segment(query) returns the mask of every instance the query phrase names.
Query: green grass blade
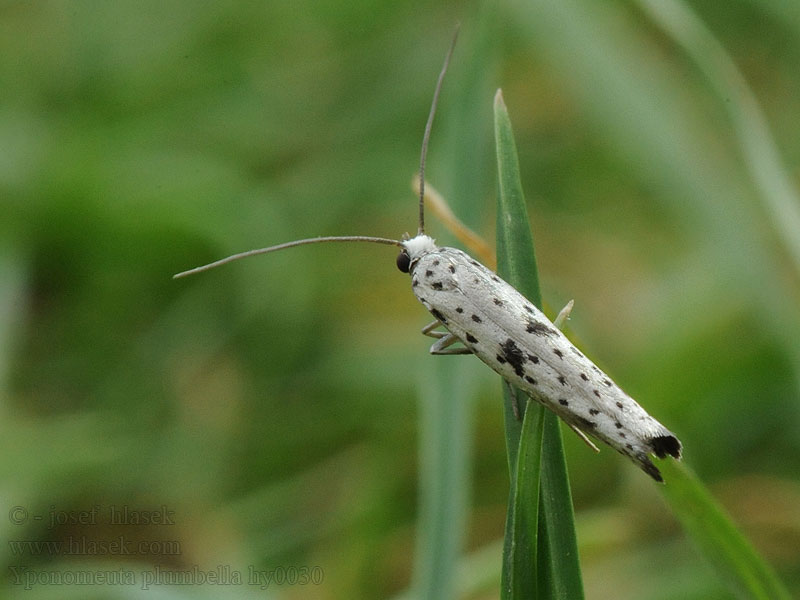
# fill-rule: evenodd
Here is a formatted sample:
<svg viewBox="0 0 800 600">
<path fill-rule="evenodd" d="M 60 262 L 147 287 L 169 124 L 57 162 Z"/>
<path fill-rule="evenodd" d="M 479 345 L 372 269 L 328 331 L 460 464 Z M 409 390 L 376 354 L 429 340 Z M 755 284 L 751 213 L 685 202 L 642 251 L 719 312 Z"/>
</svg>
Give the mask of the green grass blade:
<svg viewBox="0 0 800 600">
<path fill-rule="evenodd" d="M 577 548 L 572 497 L 569 483 L 559 420 L 555 414 L 545 410 L 543 427 L 541 491 L 539 532 L 540 544 L 539 564 L 541 572 L 542 566 L 550 566 L 550 573 L 542 575 L 542 584 L 539 591 L 543 598 L 583 598 L 583 587 Z M 547 515 L 547 519 L 540 519 L 543 509 Z M 544 549 L 548 554 L 543 554 Z"/>
<path fill-rule="evenodd" d="M 739 597 L 762 600 L 788 600 L 790 595 L 769 565 L 762 559 L 705 487 L 686 464 L 671 460 L 660 461 L 659 466 L 667 484 L 660 488 L 675 514 L 704 555 L 714 566 L 721 577 Z"/>
<path fill-rule="evenodd" d="M 519 173 L 519 167 L 515 144 L 507 111 L 501 93 L 498 89 L 494 105 L 495 132 L 499 187 L 497 219 L 497 251 L 498 273 L 537 306 L 542 307 L 541 295 L 532 236 Z M 521 421 L 517 420 L 511 408 L 511 399 L 508 393 L 505 394 L 507 444 L 509 471 L 513 475 L 515 471 L 516 457 L 522 425 Z"/>
<path fill-rule="evenodd" d="M 515 598 L 530 598 L 537 593 L 539 581 L 537 555 L 539 488 L 540 484 L 542 439 L 544 420 L 544 414 L 528 400 L 522 425 L 515 472 L 509 498 L 506 528 L 511 534 L 506 536 L 504 547 L 504 597 Z"/>
<path fill-rule="evenodd" d="M 505 417 L 511 488 L 503 561 L 502 592 L 504 598 L 583 598 L 582 579 L 578 560 L 573 511 L 560 430 L 557 417 L 538 405 L 528 405 L 522 425 L 515 417 L 511 405 L 511 394 L 506 392 Z M 534 303 L 541 307 L 541 298 L 532 237 L 519 174 L 519 165 L 509 117 L 499 90 L 495 98 L 495 124 L 499 185 L 497 228 L 498 273 Z M 539 501 L 531 497 L 539 486 Z"/>
</svg>

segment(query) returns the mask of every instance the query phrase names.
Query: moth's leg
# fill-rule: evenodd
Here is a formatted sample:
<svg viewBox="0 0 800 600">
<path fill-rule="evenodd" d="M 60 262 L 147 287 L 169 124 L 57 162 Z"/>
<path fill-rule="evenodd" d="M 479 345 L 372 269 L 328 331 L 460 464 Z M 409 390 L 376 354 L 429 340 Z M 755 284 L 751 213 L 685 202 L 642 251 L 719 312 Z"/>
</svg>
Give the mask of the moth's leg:
<svg viewBox="0 0 800 600">
<path fill-rule="evenodd" d="M 446 331 L 434 331 L 438 327 L 443 326 L 441 322 L 436 320 L 431 323 L 427 325 L 423 328 L 421 332 L 423 335 L 435 338 L 443 338 L 451 334 Z"/>
<path fill-rule="evenodd" d="M 519 405 L 519 399 L 515 389 L 508 380 L 503 380 L 507 387 L 510 397 L 511 401 L 511 405 L 513 413 L 517 421 L 521 421 L 522 419 L 521 413 Z"/>
<path fill-rule="evenodd" d="M 568 423 L 569 427 L 596 453 L 600 452 L 599 448 L 590 440 L 586 434 L 574 425 Z"/>
<path fill-rule="evenodd" d="M 574 304 L 574 300 L 570 300 L 560 312 L 554 321 L 554 325 L 558 328 L 561 329 L 562 324 L 568 319 L 571 312 Z"/>
<path fill-rule="evenodd" d="M 437 320 L 424 327 L 422 330 L 423 335 L 435 338 L 439 340 L 430 347 L 430 353 L 436 355 L 452 355 L 473 354 L 469 348 L 461 347 L 450 348 L 450 346 L 460 340 L 450 332 L 446 331 L 435 331 L 437 327 L 443 326 L 441 322 Z"/>
<path fill-rule="evenodd" d="M 455 343 L 460 341 L 456 336 L 448 332 L 436 332 L 442 334 L 440 338 L 430 347 L 430 353 L 434 355 L 455 355 L 472 354 L 472 352 L 469 348 L 461 346 L 451 348 L 450 346 Z"/>
</svg>

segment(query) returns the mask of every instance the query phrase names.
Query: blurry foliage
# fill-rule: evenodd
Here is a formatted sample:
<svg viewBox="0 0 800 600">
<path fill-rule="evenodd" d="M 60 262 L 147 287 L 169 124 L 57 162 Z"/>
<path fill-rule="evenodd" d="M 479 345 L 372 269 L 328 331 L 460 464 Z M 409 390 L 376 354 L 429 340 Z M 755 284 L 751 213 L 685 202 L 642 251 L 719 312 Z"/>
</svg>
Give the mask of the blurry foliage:
<svg viewBox="0 0 800 600">
<path fill-rule="evenodd" d="M 410 183 L 435 78 L 454 22 L 461 20 L 465 38 L 492 11 L 499 70 L 475 106 L 485 106 L 486 120 L 473 127 L 489 129 L 493 89 L 501 85 L 515 128 L 546 305 L 558 307 L 575 297 L 570 335 L 629 392 L 683 439 L 687 462 L 701 475 L 796 594 L 800 583 L 800 432 L 798 271 L 777 235 L 746 169 L 720 99 L 681 49 L 635 5 L 621 2 L 530 2 L 536 18 L 519 23 L 517 2 L 492 4 L 481 12 L 476 3 L 176 2 L 2 2 L 0 8 L 0 496 L 4 510 L 20 505 L 44 521 L 0 521 L 3 540 L 114 539 L 181 540 L 180 555 L 72 556 L 56 551 L 16 556 L 4 545 L 4 565 L 63 571 L 93 568 L 233 568 L 320 565 L 326 574 L 321 586 L 181 586 L 180 596 L 324 598 L 386 597 L 408 588 L 413 561 L 417 484 L 417 392 L 430 357 L 418 329 L 427 322 L 389 248 L 353 246 L 307 247 L 248 261 L 177 283 L 170 274 L 237 251 L 319 234 L 400 235 L 417 227 Z M 569 433 L 565 434 L 587 598 L 730 598 L 678 528 L 650 481 L 610 450 L 595 456 Z M 800 153 L 800 21 L 791 2 L 695 2 L 689 3 L 742 71 L 766 116 L 777 147 L 797 188 Z M 471 595 L 497 593 L 508 482 L 498 382 L 490 373 L 478 373 L 473 459 L 472 509 L 466 537 Z M 175 510 L 175 525 L 65 524 L 48 529 L 49 510 L 77 511 L 113 505 L 139 510 Z M 446 178 L 463 149 L 455 143 L 446 83 L 427 170 L 434 185 Z M 487 148 L 486 173 L 470 191 L 486 201 L 464 216 L 471 226 L 489 235 L 494 219 L 493 157 Z M 6 596 L 88 597 L 85 586 L 37 586 L 25 593 L 4 567 Z M 454 57 L 452 81 L 462 80 L 479 57 L 467 41 Z M 118 586 L 97 591 L 104 597 L 132 596 L 138 587 Z M 432 235 L 447 234 L 429 217 Z M 496 550 L 496 562 L 484 559 L 486 547 Z"/>
</svg>

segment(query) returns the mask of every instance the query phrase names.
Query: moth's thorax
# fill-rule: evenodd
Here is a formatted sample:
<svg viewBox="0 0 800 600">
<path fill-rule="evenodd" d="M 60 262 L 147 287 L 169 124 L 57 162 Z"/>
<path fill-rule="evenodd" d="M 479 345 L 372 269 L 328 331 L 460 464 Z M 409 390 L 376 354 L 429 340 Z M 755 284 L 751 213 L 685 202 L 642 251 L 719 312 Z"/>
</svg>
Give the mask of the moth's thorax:
<svg viewBox="0 0 800 600">
<path fill-rule="evenodd" d="M 438 249 L 434 239 L 424 234 L 418 234 L 417 236 L 403 242 L 403 246 L 407 252 L 410 258 L 412 263 L 426 253 L 434 251 Z"/>
</svg>

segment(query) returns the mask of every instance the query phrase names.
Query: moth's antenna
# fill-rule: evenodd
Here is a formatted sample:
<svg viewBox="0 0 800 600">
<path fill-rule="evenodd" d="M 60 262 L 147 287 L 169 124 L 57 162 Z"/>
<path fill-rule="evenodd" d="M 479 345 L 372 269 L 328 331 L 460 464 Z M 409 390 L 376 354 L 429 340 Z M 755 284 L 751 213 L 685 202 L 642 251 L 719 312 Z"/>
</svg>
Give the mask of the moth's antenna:
<svg viewBox="0 0 800 600">
<path fill-rule="evenodd" d="M 418 234 L 424 234 L 424 193 L 425 179 L 424 172 L 428 145 L 434 117 L 443 80 L 451 59 L 458 36 L 460 25 L 457 25 L 447 54 L 442 68 L 438 78 L 430 111 L 424 133 L 421 152 L 420 167 L 419 171 L 420 177 L 419 208 L 419 219 Z"/>
<path fill-rule="evenodd" d="M 392 245 L 403 247 L 402 242 L 386 238 L 367 236 L 328 236 L 298 240 L 260 249 L 256 249 L 236 254 L 205 265 L 175 274 L 172 279 L 180 278 L 197 273 L 209 270 L 214 268 L 240 259 L 272 252 L 301 245 L 326 242 L 368 242 Z"/>
<path fill-rule="evenodd" d="M 298 240 L 264 248 L 251 250 L 232 255 L 214 262 L 175 274 L 172 279 L 180 278 L 212 269 L 237 260 L 302 245 L 326 242 L 369 242 L 404 247 L 403 242 L 386 238 L 367 236 L 326 236 L 321 237 Z M 438 78 L 428 119 L 426 125 L 423 138 L 420 161 L 419 218 L 418 234 L 424 233 L 424 197 L 425 193 L 424 184 L 424 171 L 428 145 L 434 117 L 443 80 L 448 68 L 458 36 L 460 26 L 457 25 L 441 71 Z"/>
</svg>

